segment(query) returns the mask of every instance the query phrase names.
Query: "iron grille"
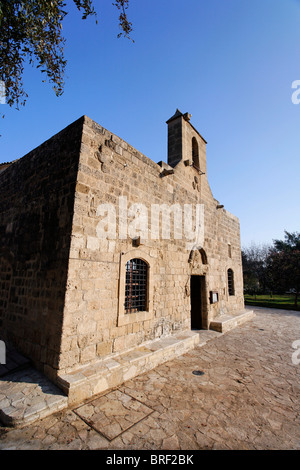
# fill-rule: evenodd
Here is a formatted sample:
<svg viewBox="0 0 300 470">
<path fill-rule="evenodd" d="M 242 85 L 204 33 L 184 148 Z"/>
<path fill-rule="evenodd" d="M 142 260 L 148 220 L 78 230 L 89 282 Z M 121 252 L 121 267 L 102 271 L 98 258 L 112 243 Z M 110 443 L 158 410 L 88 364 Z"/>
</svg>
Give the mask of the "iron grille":
<svg viewBox="0 0 300 470">
<path fill-rule="evenodd" d="M 147 308 L 147 284 L 148 268 L 147 263 L 140 259 L 130 259 L 126 264 L 126 273 L 125 296 L 125 313 L 132 313 L 140 311 L 145 311 Z"/>
</svg>

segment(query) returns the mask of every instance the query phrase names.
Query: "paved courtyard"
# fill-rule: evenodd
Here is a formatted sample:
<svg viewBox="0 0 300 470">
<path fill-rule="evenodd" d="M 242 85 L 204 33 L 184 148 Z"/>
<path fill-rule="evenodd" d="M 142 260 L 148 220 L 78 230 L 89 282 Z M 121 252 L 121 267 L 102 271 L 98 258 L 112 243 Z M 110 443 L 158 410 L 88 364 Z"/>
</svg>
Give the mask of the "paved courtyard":
<svg viewBox="0 0 300 470">
<path fill-rule="evenodd" d="M 218 335 L 204 346 L 196 348 L 183 356 L 168 362 L 82 405 L 58 413 L 20 429 L 0 428 L 0 449 L 81 450 L 189 450 L 212 449 L 300 449 L 300 391 L 299 380 L 300 372 L 299 355 L 292 345 L 295 341 L 300 340 L 300 312 L 255 308 L 256 317 L 247 323 L 227 333 Z"/>
</svg>

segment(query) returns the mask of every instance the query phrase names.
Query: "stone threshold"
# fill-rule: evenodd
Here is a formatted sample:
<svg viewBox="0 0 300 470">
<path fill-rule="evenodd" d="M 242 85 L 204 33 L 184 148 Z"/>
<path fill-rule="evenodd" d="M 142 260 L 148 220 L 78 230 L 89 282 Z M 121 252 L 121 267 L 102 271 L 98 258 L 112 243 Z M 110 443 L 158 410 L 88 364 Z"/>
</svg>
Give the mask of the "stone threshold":
<svg viewBox="0 0 300 470">
<path fill-rule="evenodd" d="M 246 309 L 241 312 L 235 315 L 221 315 L 212 321 L 210 323 L 210 329 L 216 331 L 220 333 L 224 333 L 229 331 L 239 326 L 255 317 L 254 310 Z"/>
</svg>

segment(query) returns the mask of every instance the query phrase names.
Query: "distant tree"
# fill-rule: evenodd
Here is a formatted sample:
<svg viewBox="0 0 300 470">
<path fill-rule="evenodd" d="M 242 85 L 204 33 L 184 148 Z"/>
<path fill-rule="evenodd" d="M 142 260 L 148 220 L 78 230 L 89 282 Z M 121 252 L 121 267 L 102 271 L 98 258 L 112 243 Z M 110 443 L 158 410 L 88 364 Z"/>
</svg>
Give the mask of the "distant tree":
<svg viewBox="0 0 300 470">
<path fill-rule="evenodd" d="M 259 283 L 255 268 L 251 259 L 248 255 L 248 253 L 244 250 L 242 250 L 242 259 L 243 273 L 244 289 L 245 293 L 248 293 L 252 295 L 258 293 L 259 289 Z"/>
<path fill-rule="evenodd" d="M 273 240 L 274 245 L 269 254 L 268 261 L 268 271 L 272 279 L 273 284 L 283 292 L 289 292 L 295 294 L 295 304 L 297 306 L 300 289 L 300 233 L 296 232 L 292 233 L 285 231 L 285 235 L 284 240 Z"/>
<path fill-rule="evenodd" d="M 0 0 L 0 80 L 5 83 L 6 101 L 9 106 L 15 106 L 18 110 L 20 104 L 24 106 L 28 96 L 24 90 L 22 79 L 25 61 L 35 65 L 47 78 L 52 85 L 57 97 L 63 93 L 64 85 L 64 74 L 66 63 L 63 52 L 65 40 L 62 34 L 62 21 L 68 13 L 66 9 L 66 2 L 59 0 Z M 117 37 L 124 36 L 129 38 L 132 30 L 132 25 L 128 20 L 126 13 L 128 6 L 129 0 L 114 0 L 113 4 L 119 11 L 119 20 L 120 32 Z M 73 0 L 78 10 L 82 12 L 82 19 L 96 15 L 92 0 Z"/>
<path fill-rule="evenodd" d="M 265 293 L 269 288 L 269 274 L 266 269 L 268 256 L 270 247 L 267 245 L 259 245 L 252 243 L 250 247 L 244 248 L 242 251 L 242 262 L 243 270 L 244 286 L 245 292 L 252 294 L 256 294 L 260 292 Z"/>
</svg>

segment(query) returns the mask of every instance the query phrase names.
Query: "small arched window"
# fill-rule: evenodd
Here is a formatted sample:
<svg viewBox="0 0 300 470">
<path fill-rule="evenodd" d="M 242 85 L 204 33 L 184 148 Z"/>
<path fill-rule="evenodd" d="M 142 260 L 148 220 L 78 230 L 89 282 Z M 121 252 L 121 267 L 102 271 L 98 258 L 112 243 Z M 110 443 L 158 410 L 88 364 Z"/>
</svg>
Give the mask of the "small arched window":
<svg viewBox="0 0 300 470">
<path fill-rule="evenodd" d="M 139 258 L 135 258 L 130 260 L 126 264 L 126 271 L 125 294 L 125 313 L 132 313 L 147 310 L 148 292 L 148 266 L 146 262 Z"/>
<path fill-rule="evenodd" d="M 229 295 L 235 295 L 234 288 L 234 274 L 232 269 L 228 269 L 227 273 L 228 281 L 228 291 Z"/>
<path fill-rule="evenodd" d="M 192 140 L 192 154 L 193 166 L 197 168 L 198 169 L 200 169 L 199 154 L 199 149 L 197 141 L 195 137 L 193 137 Z"/>
</svg>

